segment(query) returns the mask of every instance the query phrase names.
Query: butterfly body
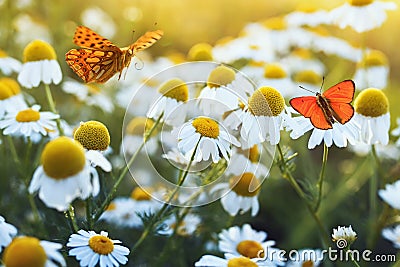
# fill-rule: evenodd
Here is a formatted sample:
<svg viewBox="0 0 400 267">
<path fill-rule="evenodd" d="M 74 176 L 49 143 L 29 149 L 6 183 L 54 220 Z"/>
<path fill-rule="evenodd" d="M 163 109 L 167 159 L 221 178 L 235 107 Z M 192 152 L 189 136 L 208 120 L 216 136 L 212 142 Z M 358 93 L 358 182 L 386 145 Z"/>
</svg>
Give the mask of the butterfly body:
<svg viewBox="0 0 400 267">
<path fill-rule="evenodd" d="M 354 114 L 354 110 L 350 103 L 352 102 L 355 90 L 355 83 L 351 80 L 345 80 L 331 87 L 323 93 L 316 93 L 316 96 L 311 96 L 297 97 L 290 100 L 291 106 L 302 115 L 307 118 L 309 118 L 314 127 L 324 130 L 331 129 L 334 122 L 338 122 L 344 124 L 350 120 Z"/>
<path fill-rule="evenodd" d="M 86 83 L 93 82 L 103 83 L 107 81 L 119 71 L 119 80 L 125 67 L 128 67 L 132 59 L 138 51 L 144 50 L 152 45 L 162 37 L 163 33 L 161 30 L 148 32 L 143 35 L 134 43 L 128 47 L 120 48 L 115 45 L 110 41 L 84 26 L 78 26 L 73 39 L 74 43 L 83 48 L 79 49 L 72 49 L 66 53 L 66 62 L 78 76 L 82 78 Z"/>
</svg>

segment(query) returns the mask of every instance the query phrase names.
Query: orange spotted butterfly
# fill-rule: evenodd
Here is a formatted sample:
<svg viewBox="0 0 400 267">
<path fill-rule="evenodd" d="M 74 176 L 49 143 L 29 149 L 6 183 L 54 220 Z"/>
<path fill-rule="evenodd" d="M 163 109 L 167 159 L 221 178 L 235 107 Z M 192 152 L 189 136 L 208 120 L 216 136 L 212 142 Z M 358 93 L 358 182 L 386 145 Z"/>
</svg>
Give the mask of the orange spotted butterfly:
<svg viewBox="0 0 400 267">
<path fill-rule="evenodd" d="M 353 99 L 355 91 L 355 83 L 351 80 L 345 80 L 331 87 L 321 94 L 317 92 L 315 96 L 309 96 L 297 97 L 290 100 L 290 105 L 303 116 L 310 119 L 313 126 L 323 130 L 332 129 L 332 124 L 336 121 L 342 124 L 346 123 L 354 116 L 354 109 L 351 103 Z"/>
<path fill-rule="evenodd" d="M 72 49 L 66 53 L 66 61 L 73 71 L 87 83 L 92 82 L 104 83 L 117 73 L 120 72 L 119 79 L 120 79 L 123 69 L 129 66 L 131 59 L 137 52 L 145 49 L 151 46 L 161 38 L 164 33 L 160 30 L 147 32 L 131 45 L 123 48 L 119 48 L 110 41 L 84 26 L 78 26 L 74 34 L 73 42 L 77 45 L 81 47 L 81 49 Z"/>
</svg>

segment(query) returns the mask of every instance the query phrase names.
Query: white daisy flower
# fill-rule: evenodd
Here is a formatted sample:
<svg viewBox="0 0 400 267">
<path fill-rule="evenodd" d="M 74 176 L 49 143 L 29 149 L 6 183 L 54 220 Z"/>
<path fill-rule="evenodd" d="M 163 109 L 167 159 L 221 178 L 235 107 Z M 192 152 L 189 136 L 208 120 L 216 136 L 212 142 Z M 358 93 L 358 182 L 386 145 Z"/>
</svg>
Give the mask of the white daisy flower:
<svg viewBox="0 0 400 267">
<path fill-rule="evenodd" d="M 384 145 L 380 144 L 375 144 L 374 147 L 378 158 L 397 160 L 400 158 L 400 148 L 393 144 Z M 361 157 L 365 157 L 369 154 L 371 153 L 371 145 L 359 142 L 355 142 L 357 143 L 349 146 L 350 150 L 354 152 L 357 156 Z"/>
<path fill-rule="evenodd" d="M 241 79 L 245 79 L 239 73 L 235 73 L 233 69 L 223 65 L 220 65 L 211 71 L 207 80 L 207 86 L 202 89 L 197 99 L 200 108 L 207 116 L 211 115 L 221 117 L 226 111 L 235 109 L 238 105 L 240 98 L 245 96 L 245 90 L 241 81 Z"/>
<path fill-rule="evenodd" d="M 248 75 L 254 79 L 259 87 L 267 86 L 270 87 L 275 88 L 285 97 L 293 95 L 293 89 L 297 87 L 292 82 L 288 68 L 282 64 L 276 63 L 268 63 L 270 64 L 265 64 L 259 67 L 260 73 L 256 75 L 252 76 L 252 74 Z M 245 73 L 248 74 L 246 67 L 241 70 Z"/>
<path fill-rule="evenodd" d="M 352 28 L 358 33 L 364 32 L 380 27 L 387 18 L 386 10 L 393 10 L 397 8 L 396 4 L 393 2 L 388 2 L 376 0 L 350 0 L 343 5 L 334 9 L 329 12 L 329 16 L 333 23 L 341 28 L 344 28 L 348 26 Z"/>
<path fill-rule="evenodd" d="M 3 129 L 3 135 L 23 136 L 28 137 L 35 133 L 39 133 L 45 136 L 47 135 L 49 130 L 56 130 L 56 124 L 55 119 L 59 119 L 59 115 L 51 112 L 39 112 L 41 106 L 35 105 L 30 108 L 18 111 L 8 113 L 0 122 L 0 129 Z"/>
<path fill-rule="evenodd" d="M 161 95 L 149 110 L 147 114 L 147 118 L 157 119 L 163 113 L 163 120 L 166 124 L 171 125 L 179 125 L 183 123 L 186 117 L 186 107 L 185 103 L 188 99 L 189 95 L 188 87 L 186 83 L 180 79 L 174 78 L 167 81 L 160 85 L 158 90 Z"/>
<path fill-rule="evenodd" d="M 389 77 L 389 69 L 388 60 L 386 56 L 380 51 L 376 50 L 371 50 L 366 52 L 366 54 L 361 62 L 358 63 L 358 67 L 354 76 L 354 80 L 358 88 L 364 88 L 373 87 L 378 89 L 382 89 L 386 88 Z"/>
<path fill-rule="evenodd" d="M 119 197 L 113 200 L 101 216 L 100 219 L 114 224 L 122 227 L 139 228 L 143 226 L 142 220 L 138 214 L 153 214 L 159 210 L 161 206 L 160 202 L 155 201 L 147 192 L 152 190 L 148 188 L 144 189 L 140 187 L 136 187 L 132 192 L 130 197 Z"/>
<path fill-rule="evenodd" d="M 28 107 L 21 93 L 20 87 L 18 83 L 14 80 L 10 78 L 0 78 L 0 119 L 4 117 L 5 114 L 25 109 Z"/>
<path fill-rule="evenodd" d="M 94 266 L 98 264 L 102 267 L 111 267 L 123 265 L 128 262 L 128 258 L 126 256 L 130 253 L 129 249 L 121 245 L 122 242 L 118 240 L 113 240 L 109 238 L 107 232 L 103 231 L 99 234 L 93 231 L 78 230 L 78 234 L 72 234 L 66 246 L 70 248 L 69 253 L 70 256 L 75 256 L 81 266 Z"/>
<path fill-rule="evenodd" d="M 312 267 L 316 267 L 320 264 L 324 257 L 323 252 L 319 249 L 302 249 L 297 251 L 296 250 L 295 258 L 291 257 L 290 262 L 285 266 L 290 267 L 306 267 L 304 266 Z"/>
<path fill-rule="evenodd" d="M 293 79 L 295 84 L 297 84 L 297 88 L 294 90 L 293 97 L 297 97 L 302 96 L 305 94 L 311 94 L 309 91 L 313 92 L 319 92 L 321 87 L 321 82 L 323 79 L 323 72 L 318 72 L 314 70 L 308 69 L 304 69 L 294 73 L 294 75 Z M 301 88 L 300 87 L 300 86 L 301 86 L 310 90 L 305 92 L 305 90 Z M 312 95 L 315 96 L 315 94 Z"/>
<path fill-rule="evenodd" d="M 12 72 L 16 72 L 18 73 L 21 69 L 22 63 L 17 60 L 11 57 L 9 57 L 6 52 L 0 49 L 0 67 L 1 73 L 2 71 L 4 75 L 9 76 Z"/>
<path fill-rule="evenodd" d="M 147 60 L 144 61 L 145 68 L 138 71 L 134 68 L 128 68 L 125 80 L 116 81 L 118 84 L 118 88 L 120 88 L 116 94 L 115 98 L 117 105 L 127 110 L 128 113 L 137 116 L 145 116 L 155 99 L 159 98 L 159 93 L 156 89 L 164 82 L 164 76 L 158 74 L 168 68 L 174 65 L 172 61 L 164 57 L 160 57 L 153 61 Z"/>
<path fill-rule="evenodd" d="M 385 189 L 382 189 L 378 191 L 379 196 L 388 204 L 395 209 L 396 209 L 400 210 L 400 180 L 399 180 L 392 184 L 386 184 Z"/>
<path fill-rule="evenodd" d="M 77 198 L 85 199 L 92 195 L 95 196 L 99 193 L 99 181 L 96 169 L 90 166 L 89 162 L 86 158 L 84 148 L 77 142 L 67 137 L 59 137 L 48 142 L 42 152 L 41 159 L 42 164 L 35 171 L 29 187 L 29 192 L 32 193 L 39 191 L 39 197 L 48 207 L 57 209 L 59 211 L 63 211 L 67 210 L 71 202 Z"/>
<path fill-rule="evenodd" d="M 225 39 L 218 42 L 213 48 L 212 53 L 215 61 L 226 63 L 228 64 L 240 59 L 251 59 L 257 61 L 269 62 L 275 59 L 274 48 L 270 34 L 270 30 L 265 27 L 260 23 L 250 23 L 245 27 L 243 36 L 233 39 Z M 282 42 L 278 43 L 282 45 Z"/>
<path fill-rule="evenodd" d="M 195 153 L 192 161 L 197 162 L 206 161 L 210 159 L 214 162 L 218 162 L 221 158 L 220 153 L 228 162 L 231 155 L 231 145 L 239 146 L 240 145 L 236 138 L 231 135 L 214 120 L 207 117 L 198 117 L 186 123 L 179 129 L 178 138 L 178 150 L 184 155 L 187 160 L 191 161 L 192 154 Z"/>
<path fill-rule="evenodd" d="M 343 226 L 338 226 L 338 228 L 333 230 L 332 238 L 333 242 L 336 242 L 336 245 L 341 249 L 348 247 L 356 240 L 357 236 L 356 232 L 354 231 L 353 230 L 351 225 L 348 227 Z"/>
<path fill-rule="evenodd" d="M 36 239 L 38 238 L 27 236 L 21 236 L 14 238 L 7 248 L 5 249 L 2 260 L 5 266 L 43 266 L 47 267 L 60 266 L 66 266 L 65 260 L 62 254 L 59 250 L 62 248 L 62 244 Z"/>
<path fill-rule="evenodd" d="M 125 129 L 124 134 L 122 140 L 121 149 L 121 153 L 125 153 L 129 155 L 133 155 L 139 148 L 142 144 L 144 140 L 144 136 L 146 132 L 150 130 L 154 126 L 154 121 L 145 117 L 135 117 L 129 121 Z M 142 151 L 150 155 L 154 154 L 158 148 L 158 140 L 155 138 L 151 138 L 146 141 L 145 147 Z"/>
<path fill-rule="evenodd" d="M 300 39 L 303 39 L 302 37 L 308 37 L 301 41 L 302 43 L 299 47 L 309 48 L 317 52 L 322 52 L 329 55 L 335 55 L 353 62 L 358 62 L 362 57 L 363 52 L 359 47 L 355 47 L 345 40 L 334 36 L 324 28 L 320 27 L 308 29 L 300 29 L 299 34 L 301 33 Z"/>
<path fill-rule="evenodd" d="M 27 88 L 38 87 L 41 82 L 48 84 L 52 83 L 57 84 L 62 80 L 62 74 L 60 66 L 56 59 L 56 54 L 52 46 L 45 42 L 40 40 L 35 40 L 30 43 L 25 47 L 24 52 L 24 63 L 20 72 L 18 76 L 18 80 L 21 85 Z"/>
<path fill-rule="evenodd" d="M 345 124 L 335 123 L 332 124 L 332 129 L 324 130 L 319 129 L 313 126 L 310 119 L 300 116 L 292 119 L 297 123 L 297 130 L 293 130 L 290 134 L 291 139 L 297 139 L 302 136 L 307 132 L 312 130 L 312 132 L 308 142 L 308 149 L 313 149 L 317 146 L 324 142 L 327 147 L 331 147 L 334 143 L 338 148 L 346 147 L 349 143 L 354 145 L 358 139 L 358 135 L 360 130 L 359 126 L 355 122 L 353 118 Z"/>
<path fill-rule="evenodd" d="M 98 86 L 93 84 L 86 84 L 80 83 L 76 81 L 65 81 L 62 85 L 62 89 L 67 93 L 75 95 L 78 99 L 78 100 L 83 102 L 90 106 L 94 106 L 98 107 L 107 113 L 111 113 L 114 109 L 114 105 L 110 97 L 103 93 L 102 89 Z"/>
<path fill-rule="evenodd" d="M 264 147 L 259 145 L 255 145 L 247 150 L 239 149 L 232 155 L 230 162 L 225 172 L 228 175 L 232 174 L 235 175 L 239 175 L 245 172 L 249 172 L 254 173 L 256 177 L 260 178 L 264 178 L 269 174 L 269 170 L 265 164 L 260 161 L 260 156 L 264 151 Z"/>
<path fill-rule="evenodd" d="M 158 234 L 170 236 L 171 235 L 176 231 L 178 235 L 185 236 L 189 236 L 193 235 L 198 228 L 201 222 L 201 220 L 200 216 L 194 214 L 188 213 L 181 222 L 177 226 L 177 220 L 176 216 L 172 215 L 166 219 L 163 223 L 166 227 L 165 228 L 158 231 Z"/>
<path fill-rule="evenodd" d="M 355 112 L 353 120 L 361 127 L 360 136 L 360 141 L 369 144 L 374 144 L 379 143 L 383 145 L 387 145 L 389 141 L 390 117 L 389 106 L 389 102 L 386 96 L 381 90 L 373 88 L 369 88 L 362 91 L 357 97 L 354 102 Z"/>
<path fill-rule="evenodd" d="M 308 26 L 313 27 L 323 24 L 330 24 L 330 19 L 326 10 L 317 9 L 313 4 L 307 1 L 308 2 L 299 2 L 300 6 L 296 7 L 296 10 L 292 12 L 285 16 L 285 20 L 286 20 L 288 25 L 294 27 Z"/>
<path fill-rule="evenodd" d="M 325 67 L 323 63 L 318 59 L 314 57 L 310 49 L 304 48 L 295 48 L 291 53 L 291 54 L 284 58 L 280 62 L 285 66 L 287 66 L 289 73 L 299 75 L 296 73 L 300 73 L 304 71 L 314 72 L 316 76 L 320 76 L 316 84 L 320 85 L 320 81 L 322 80 L 322 77 L 325 72 Z M 302 80 L 300 76 L 296 79 L 293 80 L 298 84 L 297 79 Z"/>
<path fill-rule="evenodd" d="M 221 258 L 213 255 L 203 255 L 200 259 L 200 260 L 196 262 L 194 266 L 199 267 L 240 267 L 244 266 L 249 267 L 267 266 L 272 267 L 277 265 L 272 265 L 268 262 L 263 261 L 263 259 L 256 258 L 252 259 L 246 258 L 248 257 L 237 256 L 229 254 L 224 254 L 225 258 Z"/>
<path fill-rule="evenodd" d="M 397 227 L 391 228 L 386 228 L 382 230 L 382 236 L 393 243 L 393 246 L 398 249 L 400 249 L 400 225 L 395 226 Z"/>
<path fill-rule="evenodd" d="M 224 122 L 231 128 L 235 130 L 240 129 L 242 148 L 246 149 L 263 142 L 267 141 L 272 145 L 278 144 L 280 140 L 280 129 L 290 123 L 290 117 L 285 108 L 285 101 L 281 94 L 274 88 L 264 86 L 255 91 L 249 98 L 247 103 L 244 107 L 232 112 L 226 117 Z"/>
<path fill-rule="evenodd" d="M 232 176 L 229 181 L 229 183 L 219 183 L 212 189 L 211 193 L 221 190 L 228 192 L 221 199 L 222 208 L 232 216 L 236 216 L 239 212 L 242 214 L 250 210 L 251 210 L 251 216 L 256 216 L 259 210 L 259 206 L 258 197 L 260 189 L 260 181 L 255 177 L 253 173 L 246 172 L 238 176 Z"/>
<path fill-rule="evenodd" d="M 86 150 L 86 158 L 89 160 L 93 167 L 99 166 L 101 168 L 106 172 L 110 172 L 112 169 L 111 163 L 107 160 L 103 154 L 109 147 L 110 141 L 110 136 L 107 127 L 103 123 L 96 121 L 89 121 L 85 122 L 81 122 L 79 126 L 74 133 L 74 139 L 80 143 Z"/>
<path fill-rule="evenodd" d="M 269 262 L 271 266 L 282 265 L 285 264 L 276 258 L 278 257 L 276 255 L 274 259 L 268 257 L 268 249 L 270 253 L 273 248 L 271 247 L 275 245 L 275 241 L 269 240 L 267 242 L 267 233 L 263 231 L 256 231 L 248 224 L 244 224 L 241 228 L 237 226 L 231 227 L 229 229 L 225 229 L 218 235 L 219 239 L 218 247 L 221 252 L 226 253 L 237 256 L 243 256 L 251 259 L 256 258 L 265 258 L 265 263 Z"/>
<path fill-rule="evenodd" d="M 12 240 L 12 239 L 17 233 L 17 228 L 14 226 L 4 221 L 6 220 L 1 216 L 0 217 L 0 252 L 1 252 L 3 247 L 7 247 Z"/>
</svg>

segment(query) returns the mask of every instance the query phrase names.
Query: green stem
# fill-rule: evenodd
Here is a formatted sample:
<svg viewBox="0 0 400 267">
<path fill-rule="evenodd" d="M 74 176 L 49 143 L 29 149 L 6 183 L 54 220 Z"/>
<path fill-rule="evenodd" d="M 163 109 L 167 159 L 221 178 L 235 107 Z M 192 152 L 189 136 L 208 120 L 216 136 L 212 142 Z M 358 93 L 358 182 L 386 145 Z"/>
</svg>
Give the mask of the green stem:
<svg viewBox="0 0 400 267">
<path fill-rule="evenodd" d="M 177 186 L 174 189 L 171 194 L 158 212 L 153 216 L 151 220 L 145 228 L 141 236 L 140 237 L 133 246 L 131 250 L 131 254 L 137 249 L 146 238 L 153 228 L 154 226 L 157 222 L 157 220 L 161 218 L 163 214 L 170 205 L 170 203 L 184 182 L 189 172 L 191 166 L 194 160 L 195 154 L 196 152 L 201 139 L 201 137 L 200 137 L 191 156 L 190 160 L 184 172 L 183 172 L 178 180 Z"/>
<path fill-rule="evenodd" d="M 73 230 L 74 232 L 78 232 L 79 228 L 76 222 L 74 207 L 71 205 L 70 204 L 68 211 L 65 211 L 65 216 L 67 217 L 70 224 L 70 226 Z"/>
<path fill-rule="evenodd" d="M 51 112 L 55 113 L 53 114 L 58 114 L 56 109 L 54 101 L 52 95 L 50 87 L 48 84 L 45 84 L 45 88 L 46 96 Z M 64 135 L 64 131 L 61 125 L 61 119 L 57 117 L 56 122 L 60 137 Z"/>
<path fill-rule="evenodd" d="M 377 194 L 379 186 L 379 179 L 385 177 L 385 174 L 383 173 L 380 161 L 376 151 L 375 145 L 371 145 L 371 154 L 373 159 L 374 159 L 377 171 L 371 176 L 369 186 L 369 191 L 370 211 L 369 215 L 370 225 L 372 232 L 368 241 L 368 246 L 372 248 L 377 239 L 377 235 L 379 235 L 381 224 L 378 219 L 377 223 L 378 211 L 378 203 Z"/>
<path fill-rule="evenodd" d="M 125 167 L 120 174 L 115 183 L 113 187 L 102 204 L 100 208 L 93 218 L 94 222 L 98 222 L 97 221 L 106 209 L 113 199 L 118 187 L 129 170 L 130 166 L 131 166 L 150 137 L 160 122 L 163 116 L 163 113 L 162 113 L 149 131 L 145 133 L 144 138 L 142 143 L 132 156 Z"/>
<path fill-rule="evenodd" d="M 352 254 L 353 253 L 349 253 L 351 258 L 352 263 L 356 266 L 359 267 L 360 267 L 360 266 L 356 260 L 354 258 Z M 350 250 L 350 248 L 348 248 L 344 250 L 346 251 L 346 252 Z"/>
<path fill-rule="evenodd" d="M 282 163 L 281 168 L 280 167 L 283 176 L 288 179 L 291 185 L 300 197 L 306 206 L 310 214 L 316 223 L 320 232 L 321 238 L 322 238 L 323 246 L 327 248 L 328 247 L 330 243 L 330 239 L 328 238 L 329 234 L 326 231 L 320 219 L 309 202 L 305 194 L 297 182 L 294 178 L 289 169 L 287 168 L 283 153 L 279 143 L 277 146 L 280 157 L 280 162 Z"/>
<path fill-rule="evenodd" d="M 92 208 L 92 196 L 90 196 L 86 199 L 85 203 L 86 201 L 86 219 L 88 223 L 90 229 L 94 228 L 93 227 L 93 223 Z"/>
<path fill-rule="evenodd" d="M 326 144 L 324 143 L 323 157 L 321 170 L 318 182 L 318 196 L 315 208 L 315 212 L 317 212 L 320 206 L 321 200 L 322 199 L 323 185 L 324 180 L 325 172 L 328 156 L 328 152 L 329 150 Z"/>
<path fill-rule="evenodd" d="M 14 161 L 17 165 L 22 167 L 21 164 L 21 162 L 19 158 L 14 144 L 11 136 L 9 135 L 7 135 L 7 139 L 9 143 L 11 155 Z M 20 169 L 19 167 L 18 169 Z"/>
</svg>

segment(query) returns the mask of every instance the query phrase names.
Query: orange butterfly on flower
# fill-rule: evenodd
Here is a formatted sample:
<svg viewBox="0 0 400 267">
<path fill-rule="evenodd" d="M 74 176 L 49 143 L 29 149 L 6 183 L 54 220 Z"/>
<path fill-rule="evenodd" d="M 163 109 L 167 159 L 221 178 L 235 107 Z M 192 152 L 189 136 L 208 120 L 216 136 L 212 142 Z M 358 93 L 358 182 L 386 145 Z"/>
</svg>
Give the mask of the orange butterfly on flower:
<svg viewBox="0 0 400 267">
<path fill-rule="evenodd" d="M 137 39 L 138 40 L 128 47 L 120 48 L 115 45 L 110 41 L 84 26 L 77 26 L 73 40 L 75 44 L 81 47 L 81 49 L 72 49 L 66 53 L 66 61 L 73 71 L 87 83 L 91 82 L 104 83 L 108 81 L 112 77 L 119 72 L 119 80 L 123 69 L 129 66 L 132 58 L 137 52 L 145 49 L 151 46 L 161 38 L 163 34 L 163 31 L 159 30 L 147 32 Z"/>
<path fill-rule="evenodd" d="M 347 123 L 354 115 L 354 109 L 351 103 L 353 99 L 355 91 L 355 83 L 351 80 L 345 80 L 331 87 L 321 94 L 317 91 L 316 96 L 309 96 L 297 97 L 290 100 L 290 105 L 298 112 L 305 117 L 310 119 L 313 126 L 323 130 L 332 129 L 332 123 L 337 122 L 343 124 Z"/>
</svg>

